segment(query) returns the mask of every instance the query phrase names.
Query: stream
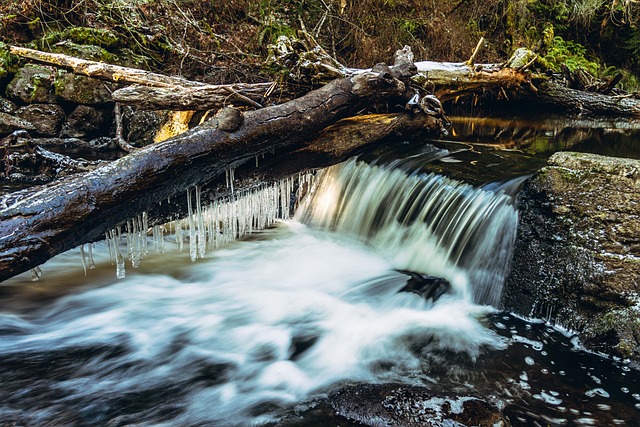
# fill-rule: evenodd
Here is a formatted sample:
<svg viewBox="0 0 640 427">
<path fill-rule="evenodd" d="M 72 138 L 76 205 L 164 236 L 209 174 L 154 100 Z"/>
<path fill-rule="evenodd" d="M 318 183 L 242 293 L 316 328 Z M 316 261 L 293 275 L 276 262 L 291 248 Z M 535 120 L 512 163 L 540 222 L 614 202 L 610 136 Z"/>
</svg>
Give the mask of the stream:
<svg viewBox="0 0 640 427">
<path fill-rule="evenodd" d="M 534 172 L 556 149 L 615 150 L 626 137 L 624 156 L 639 157 L 638 130 L 618 124 L 592 127 L 591 132 L 557 123 L 535 124 L 455 120 L 451 137 L 442 141 L 397 141 L 367 149 L 357 159 L 247 195 L 242 203 L 193 207 L 191 217 L 147 236 L 138 225 L 92 245 L 89 263 L 86 246 L 64 253 L 42 266 L 43 276 L 36 282 L 26 273 L 0 284 L 0 425 L 51 426 L 225 426 L 278 425 L 294 410 L 299 418 L 298 425 L 352 425 L 344 419 L 312 415 L 304 410 L 345 385 L 390 383 L 424 387 L 431 392 L 476 396 L 495 404 L 514 426 L 569 426 L 640 425 L 640 372 L 626 362 L 585 351 L 574 333 L 540 319 L 523 319 L 497 309 L 517 228 L 516 194 L 524 176 Z M 217 241 L 230 228 L 243 239 Z"/>
</svg>

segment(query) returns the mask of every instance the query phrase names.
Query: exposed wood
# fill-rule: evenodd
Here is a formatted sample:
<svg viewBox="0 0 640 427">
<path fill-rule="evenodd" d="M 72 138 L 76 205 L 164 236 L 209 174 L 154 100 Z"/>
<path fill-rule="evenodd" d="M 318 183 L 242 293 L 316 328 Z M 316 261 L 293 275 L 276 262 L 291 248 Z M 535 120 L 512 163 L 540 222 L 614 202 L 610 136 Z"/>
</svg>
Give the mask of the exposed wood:
<svg viewBox="0 0 640 427">
<path fill-rule="evenodd" d="M 456 97 L 476 93 L 480 93 L 498 88 L 511 89 L 528 89 L 530 85 L 530 74 L 511 68 L 504 68 L 499 64 L 478 64 L 471 67 L 465 63 L 454 63 L 427 61 L 415 62 L 419 73 L 413 78 L 414 82 L 425 88 L 431 88 L 436 96 L 443 102 Z"/>
<path fill-rule="evenodd" d="M 198 87 L 184 87 L 180 86 L 164 87 L 154 87 L 139 85 L 126 86 L 113 92 L 112 97 L 114 101 L 128 105 L 133 105 L 137 108 L 144 109 L 197 110 L 217 109 L 229 104 L 233 104 L 237 106 L 244 105 L 256 108 L 261 108 L 261 103 L 274 83 L 266 83 L 219 85 L 209 85 Z"/>
<path fill-rule="evenodd" d="M 230 167 L 236 167 L 263 152 L 306 140 L 322 129 L 362 109 L 374 100 L 398 98 L 406 94 L 411 67 L 378 67 L 350 78 L 338 79 L 298 99 L 280 105 L 243 113 L 231 128 L 219 118 L 164 142 L 148 146 L 90 172 L 71 176 L 49 184 L 9 194 L 0 199 L 0 280 L 4 280 L 14 275 L 37 266 L 57 254 L 87 242 L 100 238 L 117 224 L 151 209 L 160 201 L 184 192 L 187 188 L 208 182 L 224 173 Z"/>
<path fill-rule="evenodd" d="M 180 77 L 163 75 L 142 70 L 82 59 L 66 55 L 41 51 L 22 47 L 10 46 L 9 49 L 12 54 L 43 63 L 69 69 L 74 73 L 109 81 L 118 82 L 140 84 L 157 87 L 172 87 L 176 86 L 195 87 L 205 86 L 205 84 L 188 80 Z"/>
</svg>

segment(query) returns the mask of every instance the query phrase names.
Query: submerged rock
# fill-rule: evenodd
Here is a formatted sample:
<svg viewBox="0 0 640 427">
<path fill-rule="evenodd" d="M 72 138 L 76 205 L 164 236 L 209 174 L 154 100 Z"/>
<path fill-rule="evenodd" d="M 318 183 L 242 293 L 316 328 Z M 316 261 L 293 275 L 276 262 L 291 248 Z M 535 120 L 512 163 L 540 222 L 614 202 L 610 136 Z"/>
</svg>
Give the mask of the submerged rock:
<svg viewBox="0 0 640 427">
<path fill-rule="evenodd" d="M 493 404 L 474 396 L 447 394 L 436 394 L 423 387 L 398 384 L 359 384 L 344 387 L 312 405 L 298 407 L 295 415 L 291 415 L 279 421 L 277 425 L 288 427 L 314 425 L 386 427 L 455 427 L 475 426 L 490 427 L 507 427 L 511 425 L 508 418 L 504 416 L 499 408 Z"/>
<path fill-rule="evenodd" d="M 368 426 L 438 427 L 451 426 L 463 427 L 468 426 L 493 426 L 497 427 L 510 425 L 507 420 L 496 406 L 476 397 L 453 395 L 437 395 L 422 387 L 392 384 L 374 385 L 363 384 L 344 388 L 329 397 L 332 406 L 338 415 Z"/>
<path fill-rule="evenodd" d="M 441 296 L 449 291 L 451 287 L 450 283 L 445 279 L 435 276 L 425 275 L 404 270 L 399 271 L 409 276 L 409 278 L 405 286 L 398 291 L 401 292 L 409 292 L 417 294 L 426 300 L 430 300 L 434 301 L 438 300 Z"/>
<path fill-rule="evenodd" d="M 561 152 L 552 156 L 547 167 L 543 168 L 526 183 L 520 198 L 521 216 L 511 275 L 507 280 L 503 303 L 504 307 L 521 315 L 544 318 L 576 331 L 587 348 L 640 362 L 640 161 L 579 153 Z"/>
</svg>

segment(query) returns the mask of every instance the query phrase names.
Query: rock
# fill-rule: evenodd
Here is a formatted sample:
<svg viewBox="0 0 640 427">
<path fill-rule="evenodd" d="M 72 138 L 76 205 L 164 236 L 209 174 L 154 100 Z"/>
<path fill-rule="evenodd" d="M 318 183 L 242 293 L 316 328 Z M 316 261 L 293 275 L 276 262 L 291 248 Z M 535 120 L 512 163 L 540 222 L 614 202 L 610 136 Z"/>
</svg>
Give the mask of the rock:
<svg viewBox="0 0 640 427">
<path fill-rule="evenodd" d="M 17 109 L 16 105 L 14 103 L 7 99 L 0 96 L 0 112 L 10 114 L 14 113 Z"/>
<path fill-rule="evenodd" d="M 447 280 L 436 276 L 425 275 L 404 270 L 399 271 L 409 276 L 405 286 L 398 291 L 401 292 L 409 292 L 417 294 L 426 300 L 436 301 L 438 299 L 444 294 L 450 290 L 451 286 Z"/>
<path fill-rule="evenodd" d="M 529 49 L 525 48 L 517 48 L 514 52 L 510 58 L 506 63 L 506 67 L 510 68 L 514 68 L 518 69 L 523 67 L 536 57 L 535 53 Z"/>
<path fill-rule="evenodd" d="M 36 134 L 44 136 L 58 136 L 65 118 L 65 114 L 63 109 L 61 106 L 53 104 L 31 104 L 20 108 L 16 113 L 17 116 L 29 122 L 34 126 Z"/>
<path fill-rule="evenodd" d="M 20 118 L 0 111 L 0 135 L 10 134 L 11 133 L 18 130 L 34 130 L 35 128 L 33 124 L 26 120 Z"/>
<path fill-rule="evenodd" d="M 70 41 L 62 41 L 54 45 L 51 50 L 55 53 L 63 54 L 75 57 L 93 61 L 111 63 L 117 63 L 119 58 L 105 49 L 98 46 L 91 45 L 77 44 Z"/>
<path fill-rule="evenodd" d="M 53 90 L 54 70 L 50 67 L 32 64 L 28 64 L 20 68 L 14 77 L 7 86 L 6 91 L 7 98 L 25 103 L 55 103 L 55 98 Z"/>
<path fill-rule="evenodd" d="M 62 137 L 78 138 L 99 136 L 97 134 L 108 134 L 112 115 L 109 111 L 85 105 L 79 105 L 68 116 L 67 121 L 64 125 L 62 131 Z"/>
<path fill-rule="evenodd" d="M 554 154 L 546 166 L 526 182 L 519 201 L 521 217 L 511 274 L 506 283 L 503 301 L 504 308 L 522 315 L 548 319 L 576 331 L 587 348 L 640 362 L 640 161 L 589 154 L 564 152 Z"/>
<path fill-rule="evenodd" d="M 166 120 L 168 116 L 168 111 L 159 111 L 137 110 L 131 107 L 123 107 L 124 114 L 123 121 L 125 128 L 127 129 L 125 139 L 132 145 L 139 147 L 153 143 L 156 135 L 158 131 Z"/>
<path fill-rule="evenodd" d="M 75 74 L 61 70 L 56 73 L 54 81 L 55 95 L 60 100 L 80 104 L 91 105 L 108 103 L 112 101 L 111 96 L 111 92 L 115 89 L 114 85 L 97 79 Z"/>
<path fill-rule="evenodd" d="M 372 426 L 425 427 L 456 426 L 510 426 L 509 422 L 496 406 L 477 397 L 448 394 L 435 394 L 423 387 L 394 384 L 361 384 L 347 387 L 329 396 L 330 404 L 336 414 L 360 425 Z"/>
</svg>

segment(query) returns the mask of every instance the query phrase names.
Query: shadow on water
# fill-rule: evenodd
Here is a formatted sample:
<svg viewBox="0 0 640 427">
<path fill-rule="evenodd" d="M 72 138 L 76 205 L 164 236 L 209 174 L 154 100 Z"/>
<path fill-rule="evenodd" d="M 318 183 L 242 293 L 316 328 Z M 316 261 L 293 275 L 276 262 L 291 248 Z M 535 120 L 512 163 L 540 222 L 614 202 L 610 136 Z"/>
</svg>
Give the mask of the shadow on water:
<svg viewBox="0 0 640 427">
<path fill-rule="evenodd" d="M 558 151 L 578 151 L 617 157 L 640 159 L 640 124 L 632 121 L 579 119 L 555 116 L 531 118 L 469 117 L 455 117 L 450 117 L 452 125 L 447 136 L 439 139 L 426 141 L 407 138 L 403 142 L 393 141 L 366 150 L 359 155 L 364 160 L 370 162 L 390 163 L 403 159 L 405 168 L 425 172 L 433 172 L 476 185 L 481 185 L 494 181 L 502 181 L 525 175 L 529 175 L 544 167 L 549 156 Z M 429 146 L 424 146 L 426 142 L 447 152 L 438 152 Z"/>
</svg>

